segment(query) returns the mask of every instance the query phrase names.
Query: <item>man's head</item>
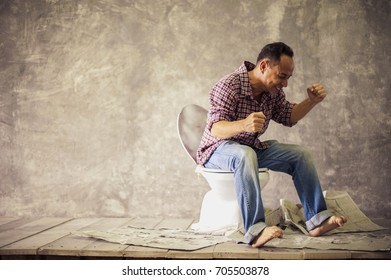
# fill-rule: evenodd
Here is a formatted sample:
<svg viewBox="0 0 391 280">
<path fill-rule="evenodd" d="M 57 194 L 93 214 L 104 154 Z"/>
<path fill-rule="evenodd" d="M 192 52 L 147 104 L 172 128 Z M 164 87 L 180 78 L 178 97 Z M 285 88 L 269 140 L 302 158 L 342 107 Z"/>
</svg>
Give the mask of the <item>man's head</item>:
<svg viewBox="0 0 391 280">
<path fill-rule="evenodd" d="M 261 51 L 258 56 L 257 61 L 257 67 L 260 72 L 260 79 L 265 91 L 272 93 L 276 93 L 280 91 L 283 87 L 287 87 L 288 83 L 288 79 L 292 76 L 294 68 L 293 53 L 292 49 L 288 46 L 281 42 L 267 44 Z"/>
<path fill-rule="evenodd" d="M 282 42 L 275 42 L 277 43 L 272 43 L 267 45 L 263 47 L 257 58 L 257 65 L 261 60 L 266 59 L 268 59 L 274 63 L 275 64 L 279 64 L 280 60 L 280 57 L 283 55 L 293 58 L 294 54 L 292 49 L 289 46 Z"/>
</svg>

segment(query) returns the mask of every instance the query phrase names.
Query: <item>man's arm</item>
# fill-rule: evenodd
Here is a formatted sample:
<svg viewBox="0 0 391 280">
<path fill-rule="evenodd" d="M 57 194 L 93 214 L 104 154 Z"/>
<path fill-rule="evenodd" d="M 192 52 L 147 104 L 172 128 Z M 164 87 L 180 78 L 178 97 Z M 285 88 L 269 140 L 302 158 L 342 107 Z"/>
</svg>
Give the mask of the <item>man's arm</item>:
<svg viewBox="0 0 391 280">
<path fill-rule="evenodd" d="M 212 136 L 221 139 L 227 139 L 236 135 L 243 132 L 256 132 L 261 131 L 264 125 L 265 121 L 265 115 L 261 112 L 256 112 L 249 115 L 246 119 L 235 121 L 218 121 L 212 125 L 211 132 Z"/>
<path fill-rule="evenodd" d="M 292 123 L 295 123 L 299 121 L 319 103 L 324 100 L 327 94 L 324 88 L 321 84 L 315 84 L 307 88 L 307 90 L 308 98 L 293 107 L 291 117 L 290 119 Z"/>
</svg>

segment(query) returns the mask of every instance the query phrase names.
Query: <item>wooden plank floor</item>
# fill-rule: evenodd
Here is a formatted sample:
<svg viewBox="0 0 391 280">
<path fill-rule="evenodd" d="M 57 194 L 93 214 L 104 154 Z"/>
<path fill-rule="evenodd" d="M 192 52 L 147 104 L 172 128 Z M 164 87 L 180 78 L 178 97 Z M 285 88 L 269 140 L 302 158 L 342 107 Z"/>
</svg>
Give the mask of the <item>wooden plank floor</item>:
<svg viewBox="0 0 391 280">
<path fill-rule="evenodd" d="M 0 217 L 0 259 L 7 259 L 391 259 L 391 252 L 366 252 L 360 251 L 295 249 L 279 249 L 267 247 L 259 249 L 254 249 L 245 244 L 237 244 L 233 242 L 228 242 L 193 251 L 170 250 L 117 244 L 73 235 L 72 232 L 80 230 L 108 230 L 128 225 L 155 228 L 176 228 L 187 229 L 193 223 L 193 219 L 131 218 L 63 218 L 53 217 L 33 218 Z M 391 220 L 379 219 L 373 219 L 376 223 L 389 228 L 381 233 L 391 234 Z"/>
</svg>

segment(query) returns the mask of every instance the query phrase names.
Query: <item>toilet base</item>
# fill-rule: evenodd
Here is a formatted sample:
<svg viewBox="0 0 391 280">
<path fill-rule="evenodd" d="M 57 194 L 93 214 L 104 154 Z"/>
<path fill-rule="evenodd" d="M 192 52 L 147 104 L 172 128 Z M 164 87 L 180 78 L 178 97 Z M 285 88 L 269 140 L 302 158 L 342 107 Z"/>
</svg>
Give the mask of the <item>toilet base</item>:
<svg viewBox="0 0 391 280">
<path fill-rule="evenodd" d="M 214 191 L 210 190 L 205 195 L 202 203 L 200 216 L 199 221 L 191 226 L 192 229 L 207 232 L 217 231 L 227 229 L 235 229 L 239 227 L 242 221 L 241 214 L 236 198 L 234 199 L 225 199 L 221 197 L 221 195 Z"/>
<path fill-rule="evenodd" d="M 237 201 L 233 174 L 232 172 L 217 170 L 212 170 L 201 167 L 197 167 L 196 172 L 202 174 L 209 184 L 211 188 L 204 196 L 201 208 L 199 222 L 192 225 L 191 229 L 204 232 L 212 232 L 216 231 L 238 229 L 243 225 L 242 215 Z M 269 179 L 268 169 L 260 169 L 259 172 L 260 186 L 262 190 L 265 187 Z"/>
</svg>

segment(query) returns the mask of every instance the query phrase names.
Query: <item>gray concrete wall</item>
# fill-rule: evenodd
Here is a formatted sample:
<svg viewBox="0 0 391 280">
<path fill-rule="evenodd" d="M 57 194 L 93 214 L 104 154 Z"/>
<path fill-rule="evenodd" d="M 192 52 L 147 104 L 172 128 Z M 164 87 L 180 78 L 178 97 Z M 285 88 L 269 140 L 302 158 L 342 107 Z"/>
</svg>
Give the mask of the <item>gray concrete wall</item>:
<svg viewBox="0 0 391 280">
<path fill-rule="evenodd" d="M 347 190 L 366 215 L 390 218 L 391 181 L 390 60 L 390 1 L 331 1 L 327 0 L 209 1 L 33 0 L 0 0 L 0 215 L 132 216 L 197 217 L 203 195 L 208 189 L 206 182 L 194 174 L 195 166 L 182 149 L 176 133 L 176 117 L 183 105 L 195 103 L 208 107 L 208 91 L 219 78 L 237 68 L 243 60 L 254 61 L 261 47 L 272 41 L 284 41 L 295 49 L 296 70 L 286 91 L 289 100 L 297 102 L 305 98 L 305 88 L 309 83 L 322 82 L 330 92 L 328 98 L 293 129 L 272 124 L 263 139 L 277 139 L 282 142 L 297 143 L 309 147 L 313 152 L 324 189 Z M 263 194 L 265 206 L 275 207 L 281 197 L 298 200 L 291 180 L 287 175 L 273 173 L 270 184 Z"/>
</svg>

